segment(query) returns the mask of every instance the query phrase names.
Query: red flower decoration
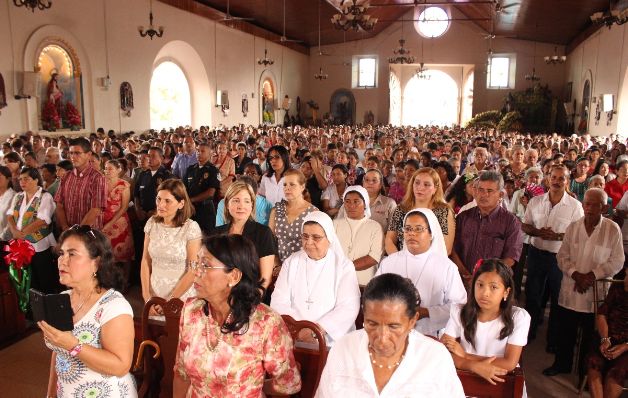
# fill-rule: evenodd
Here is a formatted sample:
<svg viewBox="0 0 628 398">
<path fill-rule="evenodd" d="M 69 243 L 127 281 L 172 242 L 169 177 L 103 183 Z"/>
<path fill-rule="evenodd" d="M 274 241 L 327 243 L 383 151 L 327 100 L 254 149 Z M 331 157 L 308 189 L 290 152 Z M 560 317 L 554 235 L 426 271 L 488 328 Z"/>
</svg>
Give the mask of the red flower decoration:
<svg viewBox="0 0 628 398">
<path fill-rule="evenodd" d="M 13 265 L 16 269 L 20 270 L 30 263 L 32 258 L 35 254 L 35 250 L 31 243 L 25 240 L 21 239 L 12 239 L 9 244 L 5 246 L 4 250 L 9 253 L 3 257 L 7 265 Z"/>
<path fill-rule="evenodd" d="M 474 267 L 472 275 L 473 274 L 475 277 L 475 274 L 482 264 L 483 263 L 483 259 L 479 259 L 476 263 Z"/>
</svg>

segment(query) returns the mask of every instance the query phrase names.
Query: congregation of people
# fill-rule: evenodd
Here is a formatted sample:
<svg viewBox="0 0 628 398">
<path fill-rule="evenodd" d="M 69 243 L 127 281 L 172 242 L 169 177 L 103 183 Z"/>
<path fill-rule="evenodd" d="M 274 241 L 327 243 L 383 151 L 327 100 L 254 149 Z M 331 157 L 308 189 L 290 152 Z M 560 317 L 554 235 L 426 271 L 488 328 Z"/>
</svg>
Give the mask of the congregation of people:
<svg viewBox="0 0 628 398">
<path fill-rule="evenodd" d="M 41 136 L 29 132 L 3 142 L 0 175 L 0 232 L 3 240 L 24 239 L 33 244 L 32 287 L 45 293 L 68 293 L 73 309 L 74 331 L 63 332 L 42 321 L 38 323 L 52 355 L 47 397 L 84 396 L 137 397 L 130 370 L 134 344 L 133 311 L 125 295 L 138 286 L 144 303 L 153 297 L 184 301 L 174 370 L 173 397 L 257 397 L 263 394 L 294 394 L 301 389 L 301 373 L 293 352 L 295 346 L 316 342 L 316 335 L 303 329 L 293 341 L 281 315 L 316 323 L 323 333 L 329 352 L 315 397 L 465 397 L 456 369 L 472 372 L 494 385 L 521 364 L 524 348 L 547 322 L 546 350 L 556 357 L 543 372 L 544 378 L 573 372 L 587 381 L 592 398 L 620 397 L 628 363 L 628 278 L 624 277 L 628 240 L 628 151 L 621 137 L 530 135 L 489 130 L 362 126 L 189 128 L 119 134 L 101 129 L 87 137 Z M 164 320 L 164 308 L 152 306 L 149 315 L 156 322 Z M 599 279 L 624 280 L 598 292 Z"/>
</svg>

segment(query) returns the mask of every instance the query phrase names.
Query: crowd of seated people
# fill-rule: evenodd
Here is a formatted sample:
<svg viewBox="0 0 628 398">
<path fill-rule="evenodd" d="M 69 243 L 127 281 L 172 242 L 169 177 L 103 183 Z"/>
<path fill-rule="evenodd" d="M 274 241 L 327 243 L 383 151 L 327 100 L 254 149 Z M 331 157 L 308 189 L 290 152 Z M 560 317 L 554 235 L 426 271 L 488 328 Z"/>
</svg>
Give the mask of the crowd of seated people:
<svg viewBox="0 0 628 398">
<path fill-rule="evenodd" d="M 43 322 L 39 324 L 52 355 L 48 397 L 78 395 L 91 388 L 115 396 L 135 396 L 128 374 L 133 348 L 132 310 L 122 294 L 139 285 L 144 303 L 154 296 L 185 301 L 175 368 L 174 396 L 251 396 L 296 393 L 302 384 L 292 349 L 302 343 L 311 343 L 316 337 L 304 329 L 293 342 L 280 314 L 317 323 L 331 349 L 316 395 L 335 397 L 347 390 L 365 397 L 422 396 L 464 396 L 455 369 L 471 371 L 491 384 L 502 383 L 506 374 L 518 366 L 524 346 L 535 338 L 549 300 L 546 347 L 556 358 L 542 373 L 548 377 L 571 372 L 575 364 L 579 377 L 587 375 L 593 397 L 619 397 L 626 373 L 628 313 L 616 287 L 595 320 L 597 280 L 615 277 L 625 266 L 628 232 L 628 156 L 622 137 L 534 135 L 489 130 L 425 127 L 361 126 L 189 128 L 119 134 L 102 130 L 84 137 L 14 135 L 3 144 L 0 164 L 0 233 L 3 240 L 26 239 L 37 251 L 31 265 L 33 286 L 46 293 L 69 293 L 74 314 L 75 330 L 64 333 Z M 163 319 L 163 309 L 154 305 L 149 314 L 156 322 Z M 579 335 L 578 355 L 573 351 Z"/>
</svg>

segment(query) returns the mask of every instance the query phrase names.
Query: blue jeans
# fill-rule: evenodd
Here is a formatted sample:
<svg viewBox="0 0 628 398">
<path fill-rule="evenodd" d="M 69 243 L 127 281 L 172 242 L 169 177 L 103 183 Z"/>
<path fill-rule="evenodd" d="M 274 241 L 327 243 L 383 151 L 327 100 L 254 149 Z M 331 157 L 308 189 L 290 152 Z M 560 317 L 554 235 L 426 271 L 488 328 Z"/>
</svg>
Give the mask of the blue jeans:
<svg viewBox="0 0 628 398">
<path fill-rule="evenodd" d="M 531 317 L 531 322 L 529 336 L 535 336 L 539 321 L 543 316 L 541 306 L 543 297 L 546 289 L 548 289 L 550 297 L 550 314 L 548 323 L 547 342 L 548 346 L 557 346 L 558 340 L 556 318 L 558 303 L 558 299 L 561 285 L 562 273 L 558 267 L 556 258 L 556 254 L 542 250 L 530 245 L 529 247 L 527 261 L 527 277 L 525 290 L 526 298 L 526 309 Z"/>
</svg>

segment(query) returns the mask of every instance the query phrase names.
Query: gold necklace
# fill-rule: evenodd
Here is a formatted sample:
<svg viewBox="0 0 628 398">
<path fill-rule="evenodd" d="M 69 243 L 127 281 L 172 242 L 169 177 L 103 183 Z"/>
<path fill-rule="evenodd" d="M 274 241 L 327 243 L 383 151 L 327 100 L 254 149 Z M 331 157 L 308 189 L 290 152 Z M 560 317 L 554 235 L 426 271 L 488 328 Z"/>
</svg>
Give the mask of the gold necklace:
<svg viewBox="0 0 628 398">
<path fill-rule="evenodd" d="M 390 370 L 397 368 L 403 360 L 405 356 L 405 353 L 403 354 L 402 355 L 398 361 L 391 365 L 385 365 L 377 363 L 377 362 L 374 358 L 372 353 L 369 349 L 369 354 L 372 364 L 379 368 L 380 369 L 384 368 L 384 367 Z"/>
</svg>

